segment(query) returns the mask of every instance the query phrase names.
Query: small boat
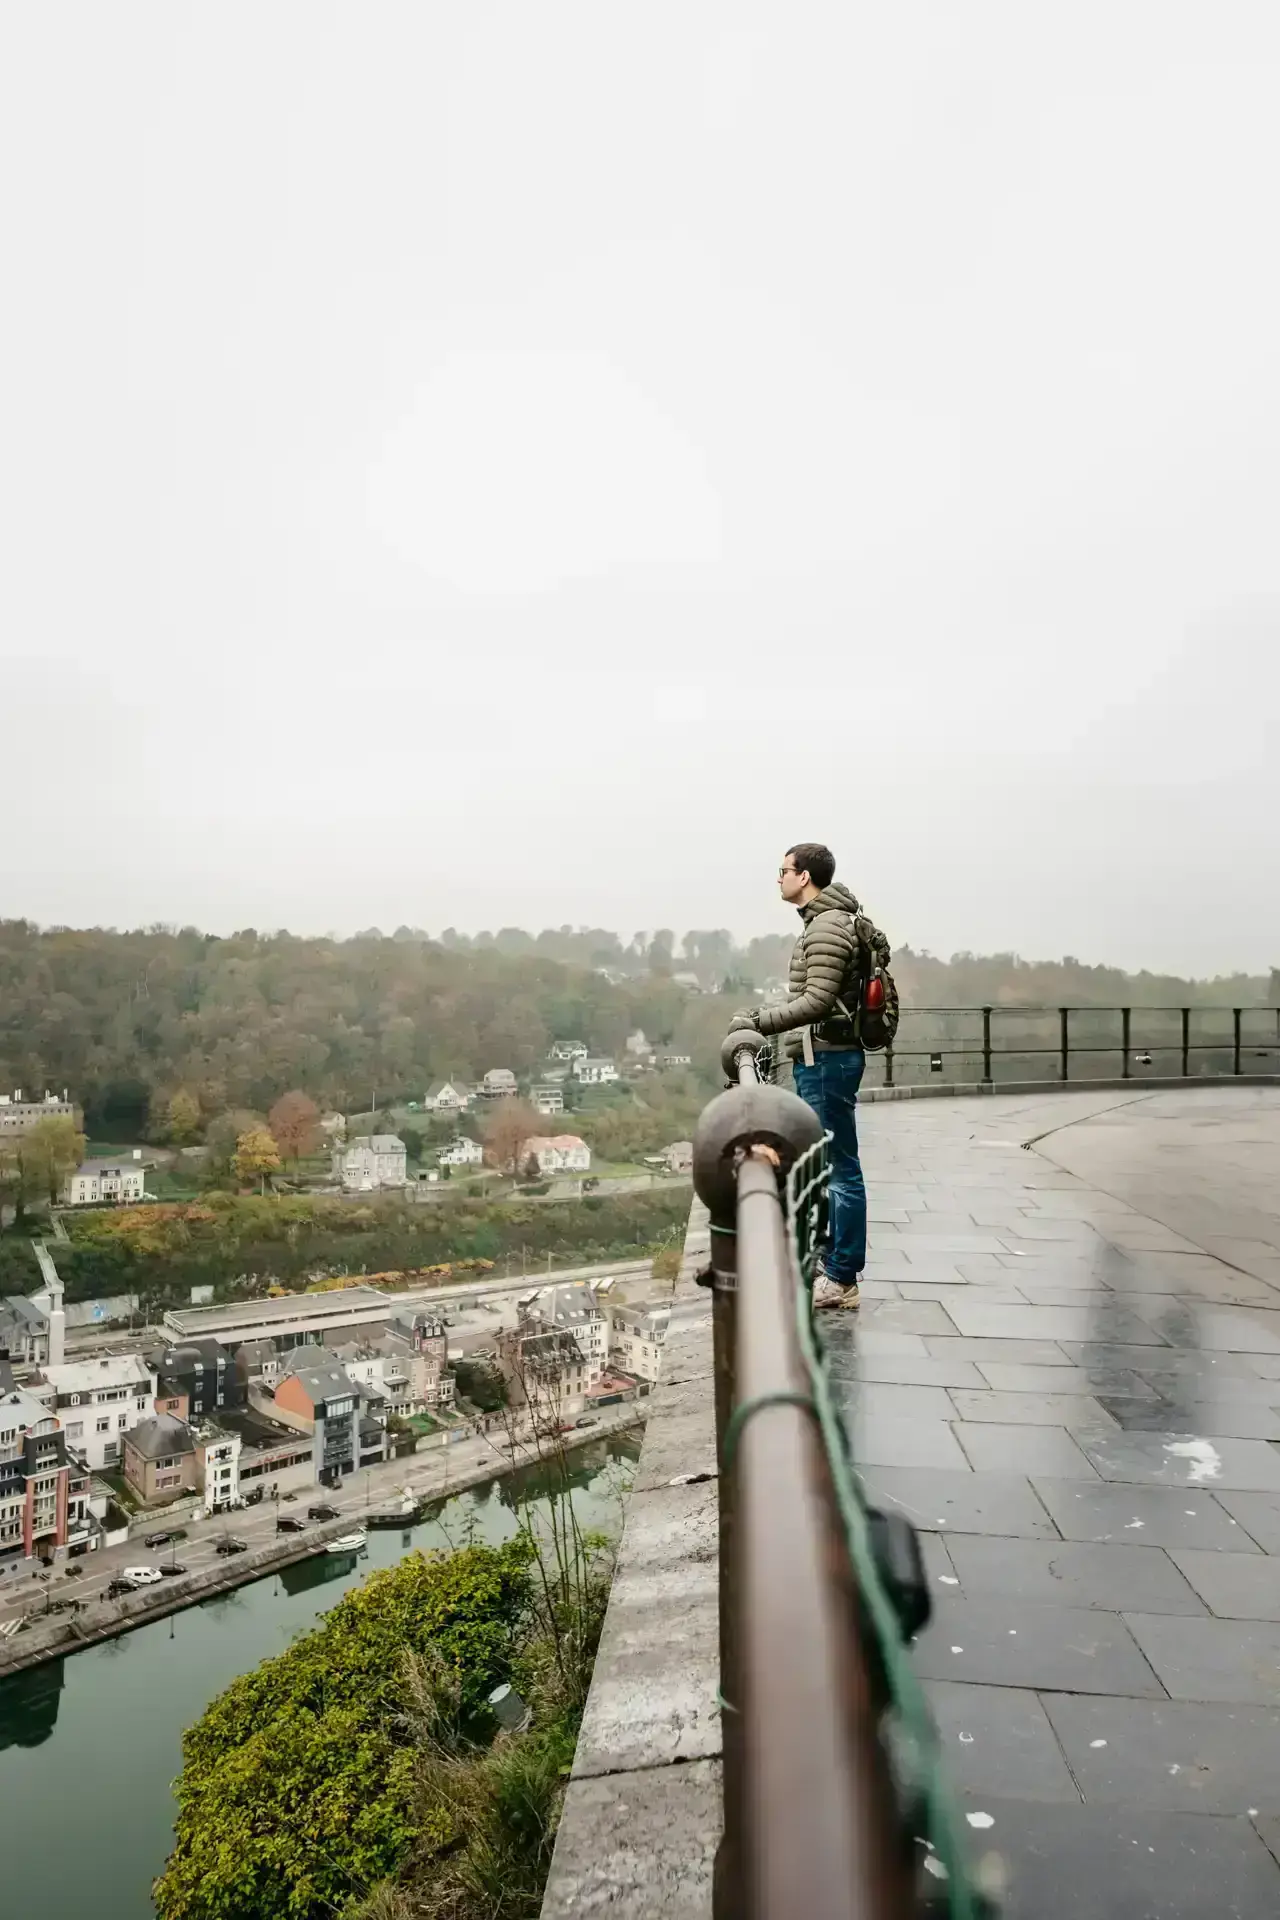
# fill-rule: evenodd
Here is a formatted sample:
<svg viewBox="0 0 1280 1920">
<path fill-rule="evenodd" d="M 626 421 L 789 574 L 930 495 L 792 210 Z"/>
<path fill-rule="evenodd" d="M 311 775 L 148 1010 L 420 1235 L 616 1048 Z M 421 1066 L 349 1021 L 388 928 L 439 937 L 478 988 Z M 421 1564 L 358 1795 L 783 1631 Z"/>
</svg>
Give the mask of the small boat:
<svg viewBox="0 0 1280 1920">
<path fill-rule="evenodd" d="M 323 1550 L 326 1554 L 336 1555 L 358 1552 L 367 1546 L 367 1533 L 363 1530 L 356 1530 L 336 1537 L 324 1543 Z"/>
<path fill-rule="evenodd" d="M 419 1516 L 423 1501 L 405 1488 L 400 1497 L 382 1506 L 368 1510 L 364 1516 L 364 1524 L 368 1527 L 389 1529 L 413 1523 Z"/>
</svg>

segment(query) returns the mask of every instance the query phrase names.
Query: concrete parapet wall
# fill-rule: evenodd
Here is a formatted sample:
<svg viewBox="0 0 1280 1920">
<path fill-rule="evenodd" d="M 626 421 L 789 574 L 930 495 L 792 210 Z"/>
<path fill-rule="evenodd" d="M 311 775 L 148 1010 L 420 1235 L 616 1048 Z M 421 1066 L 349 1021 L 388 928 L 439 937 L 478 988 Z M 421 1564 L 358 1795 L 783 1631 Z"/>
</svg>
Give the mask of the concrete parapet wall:
<svg viewBox="0 0 1280 1920">
<path fill-rule="evenodd" d="M 695 1204 L 680 1277 L 671 1286 L 672 1311 L 659 1383 L 650 1397 L 645 1439 L 629 1504 L 611 1597 L 542 1909 L 543 1920 L 572 1920 L 607 1912 L 612 1920 L 709 1920 L 713 1861 L 722 1826 L 718 1692 L 718 1519 L 710 1296 L 693 1278 L 705 1258 L 706 1214 Z"/>
</svg>

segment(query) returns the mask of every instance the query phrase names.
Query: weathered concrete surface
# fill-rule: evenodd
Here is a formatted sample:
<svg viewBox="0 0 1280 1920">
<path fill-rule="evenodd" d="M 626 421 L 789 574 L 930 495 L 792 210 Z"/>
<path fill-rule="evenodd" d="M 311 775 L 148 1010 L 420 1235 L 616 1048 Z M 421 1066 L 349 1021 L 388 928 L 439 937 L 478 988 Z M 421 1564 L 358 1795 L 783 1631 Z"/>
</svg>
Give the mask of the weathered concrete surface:
<svg viewBox="0 0 1280 1920">
<path fill-rule="evenodd" d="M 827 1325 L 829 1345 L 868 1494 L 905 1511 L 923 1532 L 936 1614 L 916 1653 L 938 1716 L 946 1760 L 1008 1920 L 1199 1920 L 1208 1913 L 1258 1920 L 1280 1911 L 1280 1143 L 1280 1091 L 1254 1087 L 1089 1090 L 877 1103 L 862 1118 L 872 1228 L 863 1310 Z M 608 1625 L 544 1910 L 548 1914 L 707 1915 L 717 1793 L 713 1478 L 710 1320 L 685 1275 L 685 1313 L 650 1420 Z"/>
<path fill-rule="evenodd" d="M 721 1827 L 717 1585 L 718 1513 L 713 1411 L 710 1297 L 692 1277 L 705 1258 L 705 1214 L 695 1205 L 680 1278 L 675 1282 L 661 1381 L 650 1398 L 648 1420 L 608 1612 L 543 1906 L 547 1918 L 602 1913 L 624 1920 L 707 1920 L 711 1910 L 711 1867 Z"/>
<path fill-rule="evenodd" d="M 722 1825 L 719 1762 L 698 1760 L 687 1765 L 570 1782 L 543 1914 L 586 1915 L 606 1914 L 615 1920 L 702 1920 L 711 1913 L 711 1880 L 714 1856 Z"/>
</svg>

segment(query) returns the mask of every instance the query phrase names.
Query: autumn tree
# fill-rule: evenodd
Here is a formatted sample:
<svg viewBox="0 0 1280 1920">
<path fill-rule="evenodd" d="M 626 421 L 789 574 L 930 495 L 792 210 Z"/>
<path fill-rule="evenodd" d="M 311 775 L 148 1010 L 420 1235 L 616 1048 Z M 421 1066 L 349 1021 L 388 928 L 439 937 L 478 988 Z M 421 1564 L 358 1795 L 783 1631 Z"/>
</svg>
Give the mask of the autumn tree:
<svg viewBox="0 0 1280 1920">
<path fill-rule="evenodd" d="M 264 1193 L 266 1176 L 279 1170 L 281 1161 L 275 1140 L 266 1128 L 254 1128 L 238 1137 L 231 1165 L 235 1176 L 243 1185 L 258 1180 Z"/>
<path fill-rule="evenodd" d="M 165 1129 L 168 1140 L 179 1146 L 190 1144 L 197 1139 L 201 1126 L 201 1113 L 199 1103 L 191 1093 L 184 1088 L 180 1088 L 169 1098 L 165 1112 Z"/>
<path fill-rule="evenodd" d="M 218 1115 L 206 1128 L 206 1172 L 212 1183 L 225 1182 L 233 1176 L 233 1162 L 239 1137 L 264 1126 L 262 1115 L 247 1109 L 236 1109 Z"/>
<path fill-rule="evenodd" d="M 672 1240 L 665 1243 L 653 1257 L 651 1264 L 651 1276 L 656 1281 L 674 1281 L 679 1275 L 682 1263 L 682 1250 L 678 1242 Z"/>
<path fill-rule="evenodd" d="M 492 1109 L 483 1119 L 482 1132 L 486 1162 L 502 1173 L 513 1173 L 520 1163 L 521 1149 L 526 1141 L 545 1132 L 545 1123 L 526 1101 L 515 1098 L 505 1098 L 493 1103 Z"/>
<path fill-rule="evenodd" d="M 293 1163 L 316 1150 L 320 1140 L 320 1112 L 315 1102 L 298 1089 L 283 1094 L 271 1109 L 268 1116 L 268 1128 L 284 1158 Z"/>
<path fill-rule="evenodd" d="M 56 1204 L 65 1177 L 82 1162 L 85 1151 L 85 1138 L 70 1115 L 49 1115 L 40 1119 L 18 1142 L 24 1191 L 28 1197 L 46 1197 L 51 1205 Z"/>
</svg>

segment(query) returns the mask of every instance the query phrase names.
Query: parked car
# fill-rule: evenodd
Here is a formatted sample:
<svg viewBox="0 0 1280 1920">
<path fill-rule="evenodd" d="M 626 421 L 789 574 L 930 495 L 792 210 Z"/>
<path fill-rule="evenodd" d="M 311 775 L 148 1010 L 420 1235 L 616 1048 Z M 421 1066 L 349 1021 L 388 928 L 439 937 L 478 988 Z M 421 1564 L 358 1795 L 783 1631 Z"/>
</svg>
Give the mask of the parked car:
<svg viewBox="0 0 1280 1920">
<path fill-rule="evenodd" d="M 105 1590 L 107 1598 L 115 1599 L 131 1593 L 136 1590 L 131 1582 L 121 1577 L 115 1577 L 108 1584 Z"/>
<path fill-rule="evenodd" d="M 261 1503 L 264 1495 L 264 1489 L 258 1485 L 245 1495 L 240 1504 L 245 1507 L 254 1506 Z"/>
<path fill-rule="evenodd" d="M 307 1519 L 319 1521 L 329 1521 L 340 1517 L 340 1510 L 330 1503 L 322 1502 L 307 1507 Z"/>
<path fill-rule="evenodd" d="M 580 1429 L 592 1427 L 599 1424 L 597 1416 L 585 1415 L 578 1418 L 574 1424 L 576 1428 Z"/>
<path fill-rule="evenodd" d="M 185 1537 L 183 1532 L 179 1530 L 167 1529 L 169 1530 L 158 1530 L 144 1537 L 144 1545 L 151 1550 L 155 1550 L 169 1544 L 173 1541 Z"/>
<path fill-rule="evenodd" d="M 276 1526 L 276 1533 L 298 1533 L 306 1530 L 307 1522 L 298 1516 L 286 1515 L 277 1519 Z"/>
<path fill-rule="evenodd" d="M 173 1561 L 167 1564 L 162 1564 L 159 1570 L 163 1577 L 178 1577 L 186 1575 L 188 1569 L 184 1564 Z"/>
<path fill-rule="evenodd" d="M 231 1536 L 225 1536 L 218 1542 L 215 1550 L 217 1554 L 224 1557 L 241 1553 L 248 1551 L 248 1543 L 238 1538 Z"/>
<path fill-rule="evenodd" d="M 124 1568 L 120 1577 L 132 1587 L 137 1588 L 158 1584 L 164 1576 L 157 1567 L 145 1565 Z"/>
</svg>

